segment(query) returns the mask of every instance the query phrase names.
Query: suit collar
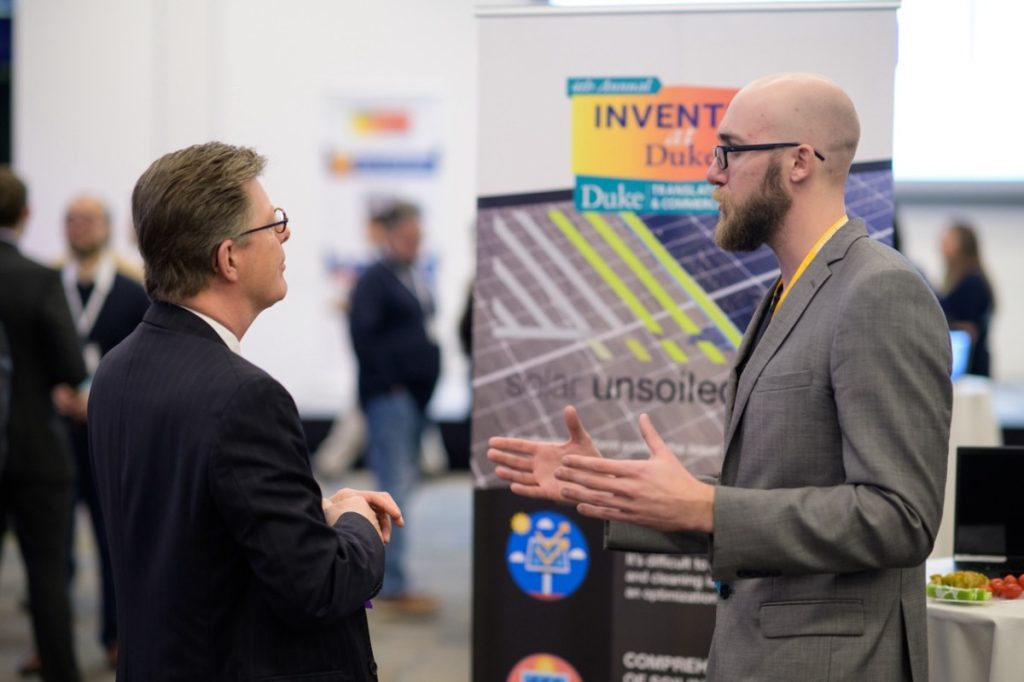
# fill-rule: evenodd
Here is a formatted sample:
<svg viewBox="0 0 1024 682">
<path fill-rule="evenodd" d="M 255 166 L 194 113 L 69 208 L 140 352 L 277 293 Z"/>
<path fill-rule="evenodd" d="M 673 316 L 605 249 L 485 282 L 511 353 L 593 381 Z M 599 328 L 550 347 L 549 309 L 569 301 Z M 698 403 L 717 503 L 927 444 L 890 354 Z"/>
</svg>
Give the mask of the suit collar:
<svg viewBox="0 0 1024 682">
<path fill-rule="evenodd" d="M 240 339 L 234 335 L 234 333 L 223 324 L 212 317 L 195 309 L 184 306 L 179 306 L 201 319 L 216 332 L 219 338 L 236 354 L 241 355 Z"/>
<path fill-rule="evenodd" d="M 737 366 L 744 367 L 738 376 L 735 369 L 730 376 L 730 395 L 734 396 L 726 408 L 725 452 L 727 453 L 753 387 L 767 364 L 776 353 L 804 313 L 819 289 L 831 276 L 831 265 L 845 257 L 854 242 L 868 236 L 862 220 L 856 219 L 848 222 L 833 235 L 795 283 L 784 303 L 778 308 L 759 342 L 751 349 L 753 337 L 766 314 L 773 289 L 770 288 L 758 307 L 748 328 L 737 354 Z"/>
<path fill-rule="evenodd" d="M 423 284 L 420 276 L 416 273 L 415 264 L 404 264 L 394 260 L 384 258 L 379 261 L 380 266 L 392 276 L 394 280 L 423 313 L 426 318 L 433 315 L 433 300 L 428 289 Z"/>
<path fill-rule="evenodd" d="M 162 328 L 203 338 L 227 347 L 227 345 L 210 325 L 196 315 L 182 307 L 162 301 L 154 301 L 147 310 L 143 318 L 143 322 Z"/>
<path fill-rule="evenodd" d="M 821 260 L 824 264 L 828 265 L 842 259 L 846 255 L 853 243 L 862 238 L 869 237 L 863 220 L 857 219 L 851 219 L 824 245 L 816 260 Z"/>
</svg>

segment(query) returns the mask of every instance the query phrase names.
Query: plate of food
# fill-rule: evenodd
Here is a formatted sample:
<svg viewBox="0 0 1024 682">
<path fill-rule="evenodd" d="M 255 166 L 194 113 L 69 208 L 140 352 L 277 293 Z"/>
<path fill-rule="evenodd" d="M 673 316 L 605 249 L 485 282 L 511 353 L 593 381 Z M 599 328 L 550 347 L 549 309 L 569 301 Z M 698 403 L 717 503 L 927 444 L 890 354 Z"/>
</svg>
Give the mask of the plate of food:
<svg viewBox="0 0 1024 682">
<path fill-rule="evenodd" d="M 934 601 L 938 602 L 972 606 L 985 605 L 991 605 L 993 596 L 991 591 L 981 588 L 960 588 L 930 583 L 927 586 L 927 596 Z"/>
<path fill-rule="evenodd" d="M 961 605 L 992 605 L 993 592 L 989 586 L 989 580 L 984 574 L 968 571 L 957 571 L 957 572 L 931 576 L 926 588 L 927 597 L 937 602 Z"/>
</svg>

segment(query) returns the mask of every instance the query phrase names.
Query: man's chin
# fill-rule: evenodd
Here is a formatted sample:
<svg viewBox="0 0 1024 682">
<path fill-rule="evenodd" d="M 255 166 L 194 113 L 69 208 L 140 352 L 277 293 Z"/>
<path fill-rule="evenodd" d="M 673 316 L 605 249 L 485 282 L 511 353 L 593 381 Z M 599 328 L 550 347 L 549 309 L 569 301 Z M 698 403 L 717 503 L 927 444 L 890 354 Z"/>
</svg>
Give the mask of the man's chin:
<svg viewBox="0 0 1024 682">
<path fill-rule="evenodd" d="M 87 248 L 79 247 L 77 248 L 73 246 L 70 249 L 73 255 L 76 260 L 84 260 L 98 256 L 103 251 L 102 246 Z"/>
<path fill-rule="evenodd" d="M 727 236 L 727 227 L 724 227 L 724 217 L 722 217 L 716 225 L 713 237 L 716 246 L 724 250 L 731 251 L 728 247 L 730 241 Z"/>
<path fill-rule="evenodd" d="M 721 221 L 715 230 L 714 237 L 715 244 L 722 250 L 732 253 L 749 253 L 755 251 L 763 245 L 763 242 L 754 243 L 751 239 L 739 239 L 733 234 L 727 231 L 736 227 L 722 229 Z"/>
<path fill-rule="evenodd" d="M 282 278 L 280 281 L 280 287 L 268 301 L 264 308 L 265 309 L 271 307 L 286 298 L 288 287 L 287 282 Z"/>
</svg>

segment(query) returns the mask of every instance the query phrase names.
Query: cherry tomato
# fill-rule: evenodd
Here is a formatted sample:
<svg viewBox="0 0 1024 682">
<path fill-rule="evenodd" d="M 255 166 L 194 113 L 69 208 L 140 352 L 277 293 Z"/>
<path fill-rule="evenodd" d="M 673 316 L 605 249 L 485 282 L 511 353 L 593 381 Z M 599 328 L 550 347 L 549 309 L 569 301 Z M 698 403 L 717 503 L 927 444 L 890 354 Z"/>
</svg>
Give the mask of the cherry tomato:
<svg viewBox="0 0 1024 682">
<path fill-rule="evenodd" d="M 1024 585 L 1024 574 L 1021 574 L 1018 578 L 1018 584 Z"/>
<path fill-rule="evenodd" d="M 1017 578 L 1011 574 L 1007 574 L 1003 579 L 1004 583 L 1008 585 L 1013 584 L 1018 584 Z"/>
<path fill-rule="evenodd" d="M 1019 584 L 1012 584 L 1004 587 L 1003 594 L 1003 598 L 1011 600 L 1019 598 L 1024 590 Z"/>
<path fill-rule="evenodd" d="M 989 586 L 993 592 L 994 596 L 1002 596 L 1003 591 L 1005 587 L 1005 584 L 1003 580 L 999 578 L 995 578 L 990 581 Z"/>
</svg>

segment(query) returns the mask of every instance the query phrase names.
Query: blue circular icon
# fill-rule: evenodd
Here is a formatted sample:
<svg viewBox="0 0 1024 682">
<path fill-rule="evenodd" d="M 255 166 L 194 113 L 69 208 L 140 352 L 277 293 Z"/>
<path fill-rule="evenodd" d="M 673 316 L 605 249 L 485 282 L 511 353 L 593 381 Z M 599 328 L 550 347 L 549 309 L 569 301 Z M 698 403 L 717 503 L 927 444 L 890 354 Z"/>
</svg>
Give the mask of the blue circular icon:
<svg viewBox="0 0 1024 682">
<path fill-rule="evenodd" d="M 564 516 L 556 512 L 542 511 L 531 514 L 517 513 L 511 519 L 511 532 L 507 543 L 506 558 L 510 573 L 520 589 L 536 599 L 545 600 L 556 600 L 564 598 L 575 592 L 585 579 L 589 564 L 589 552 L 587 542 L 577 526 Z"/>
</svg>

